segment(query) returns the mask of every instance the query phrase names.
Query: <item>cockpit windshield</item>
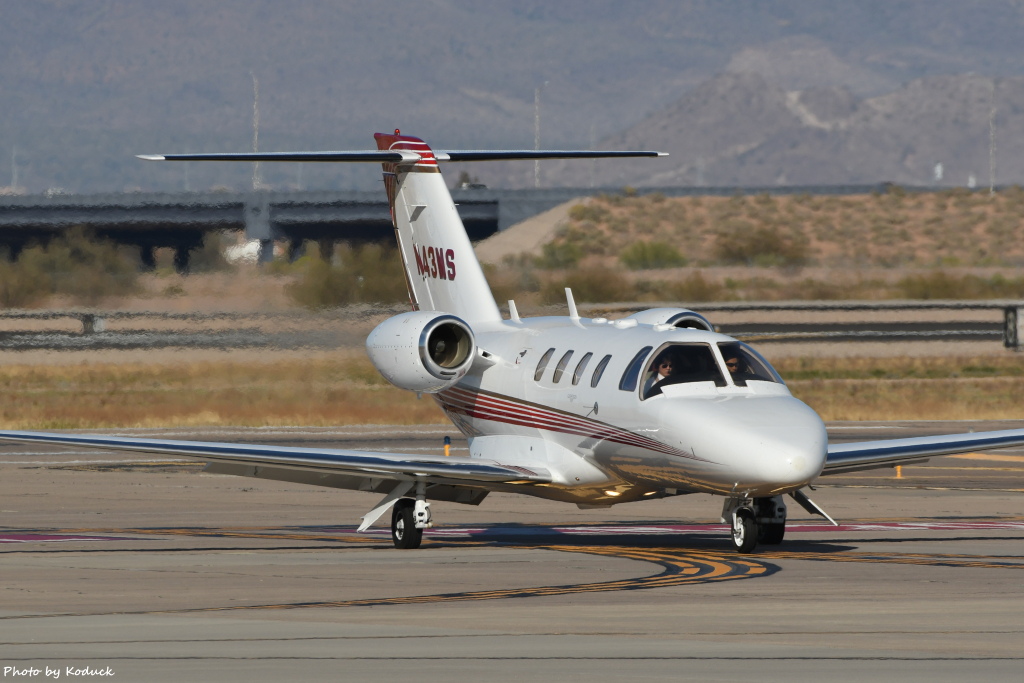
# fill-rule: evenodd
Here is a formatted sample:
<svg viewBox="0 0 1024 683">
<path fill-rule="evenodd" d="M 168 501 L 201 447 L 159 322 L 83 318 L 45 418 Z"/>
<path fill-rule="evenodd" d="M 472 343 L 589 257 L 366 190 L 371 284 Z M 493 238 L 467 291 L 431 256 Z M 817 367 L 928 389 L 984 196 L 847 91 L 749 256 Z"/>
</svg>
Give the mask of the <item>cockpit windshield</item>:
<svg viewBox="0 0 1024 683">
<path fill-rule="evenodd" d="M 726 387 L 726 382 L 712 351 L 710 345 L 702 343 L 667 344 L 655 354 L 652 362 L 645 372 L 642 396 L 645 399 L 661 394 L 664 386 L 681 383 L 712 382 L 718 387 Z"/>
<path fill-rule="evenodd" d="M 750 347 L 742 342 L 722 342 L 718 345 L 733 382 L 736 386 L 747 386 L 747 382 L 751 380 L 778 383 L 785 383 L 766 360 Z"/>
</svg>

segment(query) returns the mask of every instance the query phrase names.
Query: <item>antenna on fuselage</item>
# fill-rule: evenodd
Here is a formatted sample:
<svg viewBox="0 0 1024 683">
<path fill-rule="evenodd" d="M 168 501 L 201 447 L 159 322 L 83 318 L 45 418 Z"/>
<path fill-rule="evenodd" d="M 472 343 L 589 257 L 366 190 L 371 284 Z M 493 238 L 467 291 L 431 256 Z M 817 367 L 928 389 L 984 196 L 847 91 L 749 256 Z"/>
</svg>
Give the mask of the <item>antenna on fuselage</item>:
<svg viewBox="0 0 1024 683">
<path fill-rule="evenodd" d="M 565 290 L 570 319 L 574 322 L 579 322 L 580 318 L 578 312 L 571 289 L 566 286 Z"/>
<path fill-rule="evenodd" d="M 521 321 L 516 305 L 514 301 L 510 299 L 508 302 L 510 318 L 511 322 L 520 323 Z"/>
</svg>

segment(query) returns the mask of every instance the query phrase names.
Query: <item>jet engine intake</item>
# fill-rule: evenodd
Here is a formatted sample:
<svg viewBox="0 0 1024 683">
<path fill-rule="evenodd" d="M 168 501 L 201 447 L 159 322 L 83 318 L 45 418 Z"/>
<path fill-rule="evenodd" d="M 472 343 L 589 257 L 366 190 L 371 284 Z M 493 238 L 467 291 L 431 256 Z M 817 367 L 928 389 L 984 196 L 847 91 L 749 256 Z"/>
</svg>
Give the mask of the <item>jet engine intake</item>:
<svg viewBox="0 0 1024 683">
<path fill-rule="evenodd" d="M 457 316 L 430 311 L 415 311 L 394 316 L 377 326 L 368 337 L 366 342 L 367 352 L 376 369 L 391 383 L 397 387 L 417 392 L 432 393 L 444 390 L 458 382 L 468 371 L 474 360 L 476 349 L 475 337 L 468 324 Z"/>
</svg>

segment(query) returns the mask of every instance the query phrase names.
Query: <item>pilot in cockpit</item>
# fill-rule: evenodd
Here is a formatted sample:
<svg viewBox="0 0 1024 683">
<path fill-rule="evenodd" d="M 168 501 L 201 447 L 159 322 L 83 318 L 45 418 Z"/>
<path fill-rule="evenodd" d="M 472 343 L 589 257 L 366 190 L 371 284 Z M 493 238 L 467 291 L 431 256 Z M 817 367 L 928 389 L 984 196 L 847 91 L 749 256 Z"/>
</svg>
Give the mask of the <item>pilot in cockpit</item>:
<svg viewBox="0 0 1024 683">
<path fill-rule="evenodd" d="M 782 381 L 770 371 L 763 362 L 759 362 L 757 357 L 737 343 L 719 344 L 727 369 L 733 382 L 736 386 L 745 387 L 748 381 L 753 380 L 772 382 Z"/>
<path fill-rule="evenodd" d="M 734 383 L 744 382 L 748 379 L 757 379 L 750 371 L 745 361 L 739 354 L 735 355 L 727 355 L 725 359 L 726 366 Z"/>
</svg>

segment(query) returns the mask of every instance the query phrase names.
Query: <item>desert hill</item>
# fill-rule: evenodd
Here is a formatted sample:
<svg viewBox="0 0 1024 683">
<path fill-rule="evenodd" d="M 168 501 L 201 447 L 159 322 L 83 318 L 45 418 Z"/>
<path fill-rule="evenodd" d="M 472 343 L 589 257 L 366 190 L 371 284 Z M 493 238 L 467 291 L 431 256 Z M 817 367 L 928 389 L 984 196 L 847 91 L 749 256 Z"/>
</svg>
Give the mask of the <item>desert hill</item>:
<svg viewBox="0 0 1024 683">
<path fill-rule="evenodd" d="M 532 147 L 534 136 L 534 96 L 540 87 L 542 142 L 546 146 L 581 148 L 607 143 L 669 146 L 673 164 L 628 175 L 627 168 L 545 169 L 545 184 L 694 182 L 793 183 L 808 177 L 834 182 L 873 181 L 928 182 L 934 162 L 950 164 L 948 183 L 963 184 L 968 171 L 987 179 L 987 144 L 985 79 L 997 78 L 998 179 L 1021 183 L 1014 160 L 1016 82 L 1024 68 L 1019 39 L 1024 21 L 1018 3 L 974 0 L 922 3 L 860 2 L 682 3 L 671 0 L 625 3 L 597 0 L 478 2 L 451 0 L 365 3 L 253 0 L 134 2 L 127 0 L 3 0 L 0 27 L 0 151 L 6 184 L 38 193 L 52 187 L 78 192 L 253 186 L 249 165 L 142 165 L 132 155 L 147 152 L 251 149 L 255 76 L 260 88 L 259 145 L 262 150 L 362 148 L 372 144 L 371 132 L 399 127 L 443 147 Z M 263 168 L 263 181 L 276 188 L 377 187 L 378 174 L 366 168 L 282 165 Z M 532 185 L 532 164 L 478 171 L 494 185 Z M 946 82 L 932 80 L 943 74 L 967 80 Z"/>
<path fill-rule="evenodd" d="M 567 185 L 614 187 L 631 180 L 635 184 L 655 187 L 685 185 L 722 186 L 836 185 L 887 182 L 916 186 L 989 186 L 991 149 L 996 185 L 1024 184 L 1024 77 L 990 78 L 976 75 L 934 76 L 913 81 L 888 94 L 862 98 L 845 88 L 816 86 L 791 92 L 755 73 L 727 73 L 701 84 L 678 101 L 601 144 L 616 149 L 655 148 L 672 154 L 667 160 L 606 163 L 586 168 L 567 163 L 549 167 L 546 177 Z"/>
</svg>

